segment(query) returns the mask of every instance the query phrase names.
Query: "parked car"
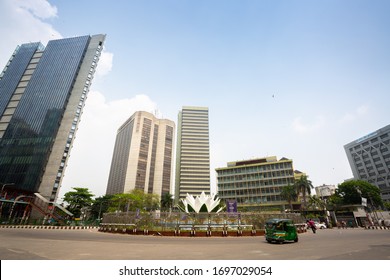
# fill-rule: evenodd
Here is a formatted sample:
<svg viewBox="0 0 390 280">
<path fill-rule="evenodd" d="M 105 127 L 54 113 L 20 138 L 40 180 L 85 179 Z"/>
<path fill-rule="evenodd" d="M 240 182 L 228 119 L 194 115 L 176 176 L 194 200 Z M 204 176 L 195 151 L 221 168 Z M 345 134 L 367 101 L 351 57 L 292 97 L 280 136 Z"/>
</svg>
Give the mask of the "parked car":
<svg viewBox="0 0 390 280">
<path fill-rule="evenodd" d="M 317 229 L 326 229 L 327 227 L 325 223 L 323 223 L 315 222 L 315 225 Z"/>
</svg>

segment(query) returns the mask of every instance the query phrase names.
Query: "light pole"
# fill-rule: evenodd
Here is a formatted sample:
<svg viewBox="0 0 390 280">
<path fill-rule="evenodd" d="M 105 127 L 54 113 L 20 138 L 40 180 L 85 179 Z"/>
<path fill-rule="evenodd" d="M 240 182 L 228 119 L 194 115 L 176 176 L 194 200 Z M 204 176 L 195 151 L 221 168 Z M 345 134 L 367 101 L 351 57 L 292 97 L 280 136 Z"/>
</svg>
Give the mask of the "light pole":
<svg viewBox="0 0 390 280">
<path fill-rule="evenodd" d="M 3 193 L 5 186 L 12 186 L 16 184 L 12 183 L 0 183 L 2 187 L 1 186 L 1 191 L 0 195 L 2 200 L 1 202 L 0 209 L 0 220 L 2 216 L 2 214 L 3 203 L 3 198 L 5 201 L 6 195 L 6 193 L 3 197 Z"/>
<path fill-rule="evenodd" d="M 5 186 L 12 186 L 16 184 L 12 183 L 1 183 L 0 181 L 1 186 L 2 184 L 1 191 L 1 197 L 3 197 L 3 193 Z"/>
<path fill-rule="evenodd" d="M 14 209 L 15 206 L 18 200 L 21 198 L 27 197 L 28 198 L 32 198 L 31 196 L 21 195 L 17 197 L 15 198 L 17 199 L 15 199 L 11 208 L 11 210 L 9 216 L 9 221 L 11 221 L 12 216 Z"/>
</svg>

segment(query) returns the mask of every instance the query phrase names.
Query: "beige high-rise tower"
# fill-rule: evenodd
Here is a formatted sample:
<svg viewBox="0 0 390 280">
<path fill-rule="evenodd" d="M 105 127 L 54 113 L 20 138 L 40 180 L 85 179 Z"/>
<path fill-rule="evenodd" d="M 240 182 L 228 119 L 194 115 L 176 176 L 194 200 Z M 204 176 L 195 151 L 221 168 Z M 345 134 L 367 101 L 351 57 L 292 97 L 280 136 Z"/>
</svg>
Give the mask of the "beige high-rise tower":
<svg viewBox="0 0 390 280">
<path fill-rule="evenodd" d="M 178 118 L 178 128 L 176 162 L 175 202 L 177 203 L 179 199 L 184 198 L 187 194 L 194 195 L 199 195 L 203 192 L 210 195 L 210 163 L 209 140 L 209 111 L 207 107 L 189 107 L 185 106 L 179 113 Z"/>
<path fill-rule="evenodd" d="M 173 175 L 173 145 L 175 126 L 175 122 L 165 119 L 158 119 L 152 114 L 147 112 L 137 111 L 118 129 L 106 192 L 108 194 L 128 193 L 135 189 L 143 190 L 146 193 L 153 193 L 161 196 L 165 193 L 169 193 L 171 188 Z"/>
</svg>

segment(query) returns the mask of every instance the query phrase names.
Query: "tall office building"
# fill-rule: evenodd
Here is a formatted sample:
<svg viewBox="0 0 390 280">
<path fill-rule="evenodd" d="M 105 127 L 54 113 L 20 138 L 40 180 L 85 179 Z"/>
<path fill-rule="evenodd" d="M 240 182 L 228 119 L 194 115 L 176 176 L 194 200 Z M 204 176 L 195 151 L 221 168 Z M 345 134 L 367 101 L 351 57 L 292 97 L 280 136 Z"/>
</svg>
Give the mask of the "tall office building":
<svg viewBox="0 0 390 280">
<path fill-rule="evenodd" d="M 5 186 L 8 194 L 31 194 L 38 193 L 43 199 L 54 202 L 58 194 L 69 154 L 81 114 L 102 49 L 105 35 L 94 35 L 48 41 L 46 48 L 40 43 L 29 43 L 18 46 L 0 76 L 0 181 L 2 185 L 2 198 Z"/>
<path fill-rule="evenodd" d="M 135 113 L 118 129 L 107 187 L 106 193 L 111 194 L 128 193 L 135 189 L 143 190 L 146 193 L 153 193 L 161 196 L 165 193 L 171 193 L 171 188 L 173 180 L 173 144 L 175 128 L 175 123 L 170 120 L 157 118 L 151 113 L 139 111 Z"/>
<path fill-rule="evenodd" d="M 345 145 L 344 148 L 355 179 L 363 180 L 379 187 L 383 201 L 390 201 L 390 124 L 380 129 Z"/>
<path fill-rule="evenodd" d="M 210 163 L 209 140 L 209 112 L 207 107 L 186 107 L 185 105 L 179 113 L 178 118 L 178 131 L 177 142 L 176 165 L 175 198 L 176 203 L 182 198 L 186 197 L 187 193 L 191 195 L 199 195 L 203 192 L 210 195 Z"/>
</svg>

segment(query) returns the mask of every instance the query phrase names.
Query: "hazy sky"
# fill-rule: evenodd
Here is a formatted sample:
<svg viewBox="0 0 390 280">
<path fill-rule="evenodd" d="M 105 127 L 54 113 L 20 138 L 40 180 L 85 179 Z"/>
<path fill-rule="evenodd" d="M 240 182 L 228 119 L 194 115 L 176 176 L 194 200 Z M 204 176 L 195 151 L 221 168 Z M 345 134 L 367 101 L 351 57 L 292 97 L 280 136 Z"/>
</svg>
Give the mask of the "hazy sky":
<svg viewBox="0 0 390 280">
<path fill-rule="evenodd" d="M 216 183 L 215 168 L 226 166 L 226 162 L 274 155 L 293 159 L 294 168 L 307 173 L 314 185 L 337 184 L 353 176 L 342 146 L 390 123 L 390 1 L 329 0 L 325 1 L 197 0 L 142 0 L 90 1 L 0 0 L 0 69 L 4 66 L 18 44 L 39 41 L 46 44 L 48 40 L 88 34 L 107 34 L 104 53 L 99 64 L 84 111 L 61 189 L 60 198 L 73 187 L 86 187 L 99 197 L 105 193 L 117 128 L 137 110 L 146 110 L 177 122 L 177 115 L 182 106 L 209 106 L 210 127 L 211 176 L 214 190 Z"/>
</svg>

